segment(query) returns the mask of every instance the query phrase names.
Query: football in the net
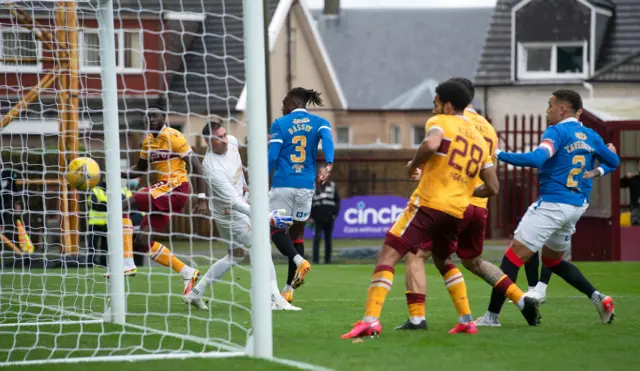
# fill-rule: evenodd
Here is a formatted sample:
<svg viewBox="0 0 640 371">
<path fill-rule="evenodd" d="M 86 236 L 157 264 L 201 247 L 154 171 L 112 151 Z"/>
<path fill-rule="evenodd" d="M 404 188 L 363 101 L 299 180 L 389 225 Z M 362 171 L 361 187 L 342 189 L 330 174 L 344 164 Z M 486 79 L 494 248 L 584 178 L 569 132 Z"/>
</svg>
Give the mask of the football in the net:
<svg viewBox="0 0 640 371">
<path fill-rule="evenodd" d="M 66 174 L 66 180 L 72 187 L 78 190 L 90 190 L 99 183 L 101 176 L 100 165 L 94 160 L 87 157 L 78 157 L 69 164 L 67 173 Z"/>
</svg>

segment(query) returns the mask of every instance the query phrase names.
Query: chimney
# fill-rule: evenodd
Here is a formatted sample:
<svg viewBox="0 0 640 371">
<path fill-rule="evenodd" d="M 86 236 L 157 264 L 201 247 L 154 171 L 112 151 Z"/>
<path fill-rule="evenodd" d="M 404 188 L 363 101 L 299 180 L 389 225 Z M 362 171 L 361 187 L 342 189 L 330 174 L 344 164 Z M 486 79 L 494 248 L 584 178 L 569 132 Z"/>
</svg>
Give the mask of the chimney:
<svg viewBox="0 0 640 371">
<path fill-rule="evenodd" d="M 340 10 L 340 0 L 324 0 L 324 4 L 323 15 L 328 18 L 336 18 L 339 16 Z"/>
</svg>

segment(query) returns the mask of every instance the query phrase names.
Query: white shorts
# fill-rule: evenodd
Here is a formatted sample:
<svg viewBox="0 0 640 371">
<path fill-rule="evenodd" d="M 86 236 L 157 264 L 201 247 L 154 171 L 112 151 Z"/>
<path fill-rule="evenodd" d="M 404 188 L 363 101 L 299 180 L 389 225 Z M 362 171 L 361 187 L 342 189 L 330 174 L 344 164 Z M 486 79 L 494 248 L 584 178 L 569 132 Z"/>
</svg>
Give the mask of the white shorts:
<svg viewBox="0 0 640 371">
<path fill-rule="evenodd" d="M 291 217 L 296 221 L 305 222 L 310 216 L 314 194 L 314 190 L 310 189 L 286 188 L 272 188 L 269 193 L 269 207 L 271 211 L 282 209 L 286 210 L 286 214 Z"/>
<path fill-rule="evenodd" d="M 250 246 L 251 240 L 251 220 L 247 215 L 240 213 L 233 213 L 233 217 L 226 215 L 223 217 L 218 217 L 214 216 L 220 235 L 220 237 L 228 244 L 230 248 L 238 248 L 242 247 L 246 248 Z"/>
<path fill-rule="evenodd" d="M 588 203 L 582 206 L 575 206 L 566 204 L 537 201 L 530 206 L 520 222 L 514 234 L 514 238 L 523 244 L 532 251 L 536 252 L 542 249 L 545 245 L 555 251 L 567 251 L 571 246 L 571 237 L 575 232 L 575 226 L 588 207 Z"/>
</svg>

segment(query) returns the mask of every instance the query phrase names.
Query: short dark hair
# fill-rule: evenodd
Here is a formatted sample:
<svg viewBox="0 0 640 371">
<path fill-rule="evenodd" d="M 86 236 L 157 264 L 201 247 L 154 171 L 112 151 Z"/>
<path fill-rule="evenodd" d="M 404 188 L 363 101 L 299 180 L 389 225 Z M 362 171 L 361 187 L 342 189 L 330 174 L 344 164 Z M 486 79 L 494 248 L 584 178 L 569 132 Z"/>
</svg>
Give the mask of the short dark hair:
<svg viewBox="0 0 640 371">
<path fill-rule="evenodd" d="M 213 119 L 213 120 L 208 121 L 204 126 L 202 130 L 202 135 L 205 137 L 210 137 L 212 133 L 213 132 L 221 128 L 223 126 L 222 125 L 221 121 L 217 119 Z"/>
<path fill-rule="evenodd" d="M 454 77 L 448 80 L 451 81 L 459 83 L 463 85 L 468 91 L 472 102 L 475 96 L 475 87 L 472 81 L 466 78 L 462 77 Z"/>
<path fill-rule="evenodd" d="M 297 105 L 303 107 L 310 103 L 316 106 L 321 107 L 323 106 L 323 101 L 321 97 L 321 93 L 316 91 L 312 89 L 306 89 L 301 87 L 297 87 L 290 90 L 286 95 Z"/>
<path fill-rule="evenodd" d="M 457 111 L 462 111 L 470 104 L 471 100 L 470 94 L 465 86 L 460 83 L 453 81 L 445 81 L 436 87 L 435 92 L 439 97 L 440 101 L 444 104 L 448 102 L 452 104 L 453 108 Z"/>
<path fill-rule="evenodd" d="M 560 89 L 553 92 L 552 95 L 555 96 L 558 101 L 562 101 L 568 103 L 574 111 L 578 111 L 578 110 L 583 108 L 583 103 L 580 94 L 573 90 L 567 89 Z"/>
</svg>

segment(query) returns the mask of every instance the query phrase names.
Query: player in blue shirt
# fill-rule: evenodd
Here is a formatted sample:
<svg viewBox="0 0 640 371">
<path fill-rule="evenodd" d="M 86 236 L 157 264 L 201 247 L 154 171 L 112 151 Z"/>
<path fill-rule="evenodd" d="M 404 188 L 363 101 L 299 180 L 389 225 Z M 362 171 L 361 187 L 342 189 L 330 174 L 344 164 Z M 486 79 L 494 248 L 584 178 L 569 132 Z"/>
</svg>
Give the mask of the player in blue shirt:
<svg viewBox="0 0 640 371">
<path fill-rule="evenodd" d="M 535 299 L 540 303 L 544 303 L 546 299 L 546 290 L 550 280 L 552 273 L 550 269 L 544 266 L 542 270 L 539 269 L 539 253 L 537 252 L 525 263 L 525 268 L 529 289 L 524 295 Z M 581 188 L 584 194 L 587 195 L 587 203 L 589 203 L 589 196 L 593 185 L 592 178 L 596 177 L 600 177 L 615 171 L 615 168 L 608 167 L 606 164 L 601 164 L 598 168 L 594 169 L 596 157 L 592 157 L 592 163 L 585 166 L 585 171 Z M 615 153 L 616 151 L 615 147 L 609 143 L 607 147 Z"/>
<path fill-rule="evenodd" d="M 515 283 L 520 267 L 537 252 L 541 251 L 542 263 L 553 272 L 590 298 L 598 310 L 603 323 L 611 323 L 614 317 L 614 303 L 611 297 L 602 294 L 596 290 L 575 265 L 563 259 L 564 254 L 571 246 L 571 237 L 575 230 L 575 225 L 588 207 L 591 179 L 584 179 L 585 171 L 592 170 L 596 158 L 611 170 L 618 167 L 619 157 L 605 145 L 604 141 L 597 133 L 581 124 L 577 119 L 582 111 L 582 99 L 577 92 L 570 90 L 556 90 L 550 98 L 547 113 L 547 121 L 550 126 L 543 135 L 541 143 L 537 149 L 528 153 L 509 153 L 498 151 L 497 156 L 499 160 L 513 165 L 539 168 L 540 198 L 530 206 L 515 231 L 513 240 L 502 261 L 501 268 Z M 498 315 L 504 302 L 504 295 L 494 288 L 487 313 L 476 321 L 476 326 L 499 326 Z"/>
<path fill-rule="evenodd" d="M 332 170 L 334 158 L 334 148 L 330 124 L 326 119 L 306 112 L 306 106 L 310 103 L 316 106 L 323 106 L 320 94 L 313 89 L 295 88 L 288 92 L 283 101 L 282 111 L 283 116 L 275 120 L 271 126 L 268 155 L 269 163 L 269 174 L 273 172 L 272 187 L 270 191 L 269 200 L 271 211 L 285 209 L 287 214 L 293 217 L 294 224 L 289 230 L 289 234 L 281 230 L 272 230 L 272 240 L 281 253 L 289 258 L 289 276 L 282 296 L 291 302 L 293 298 L 293 290 L 303 284 L 305 275 L 311 270 L 310 264 L 304 257 L 304 226 L 310 215 L 316 179 L 316 157 L 319 144 L 322 140 L 327 172 L 322 182 L 327 180 Z"/>
</svg>

